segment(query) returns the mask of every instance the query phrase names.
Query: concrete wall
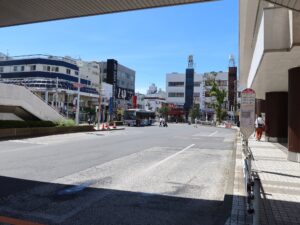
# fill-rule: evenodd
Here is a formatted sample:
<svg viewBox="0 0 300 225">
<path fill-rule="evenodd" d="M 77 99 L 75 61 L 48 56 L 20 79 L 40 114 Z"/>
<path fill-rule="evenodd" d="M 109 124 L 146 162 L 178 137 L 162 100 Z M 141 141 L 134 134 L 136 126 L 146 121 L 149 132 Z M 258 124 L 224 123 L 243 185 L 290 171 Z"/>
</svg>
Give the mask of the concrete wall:
<svg viewBox="0 0 300 225">
<path fill-rule="evenodd" d="M 28 137 L 36 137 L 40 136 L 53 135 L 66 133 L 83 132 L 93 131 L 94 130 L 93 126 L 77 126 L 73 127 L 54 127 L 24 128 L 16 128 L 4 129 L 0 129 L 0 140 L 3 139 L 10 139 Z"/>
<path fill-rule="evenodd" d="M 29 90 L 22 86 L 7 84 L 0 83 L 0 105 L 7 106 L 17 106 L 21 107 L 41 120 L 45 120 L 54 121 L 65 119 L 62 115 L 61 115 L 53 108 L 48 105 L 41 99 L 35 95 Z"/>
</svg>

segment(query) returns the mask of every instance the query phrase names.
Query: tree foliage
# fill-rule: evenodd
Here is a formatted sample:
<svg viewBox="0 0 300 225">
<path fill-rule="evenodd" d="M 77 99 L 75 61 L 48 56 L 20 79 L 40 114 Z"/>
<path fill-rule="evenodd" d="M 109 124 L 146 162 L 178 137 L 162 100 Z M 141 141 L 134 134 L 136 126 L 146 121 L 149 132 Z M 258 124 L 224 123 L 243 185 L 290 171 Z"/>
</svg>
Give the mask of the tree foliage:
<svg viewBox="0 0 300 225">
<path fill-rule="evenodd" d="M 214 81 L 212 85 L 212 87 L 210 91 L 210 96 L 214 96 L 215 97 L 215 101 L 213 104 L 214 109 L 216 114 L 217 120 L 220 123 L 224 117 L 225 117 L 227 113 L 223 108 L 222 106 L 223 106 L 226 95 L 226 91 L 225 90 L 221 90 L 215 81 Z"/>
<path fill-rule="evenodd" d="M 190 110 L 189 111 L 189 115 L 191 118 L 193 122 L 195 119 L 195 118 L 199 118 L 201 115 L 199 108 L 199 104 L 194 104 Z"/>
<path fill-rule="evenodd" d="M 159 109 L 159 113 L 162 117 L 167 118 L 170 111 L 170 108 L 167 106 L 169 105 L 163 104 L 161 108 Z"/>
</svg>

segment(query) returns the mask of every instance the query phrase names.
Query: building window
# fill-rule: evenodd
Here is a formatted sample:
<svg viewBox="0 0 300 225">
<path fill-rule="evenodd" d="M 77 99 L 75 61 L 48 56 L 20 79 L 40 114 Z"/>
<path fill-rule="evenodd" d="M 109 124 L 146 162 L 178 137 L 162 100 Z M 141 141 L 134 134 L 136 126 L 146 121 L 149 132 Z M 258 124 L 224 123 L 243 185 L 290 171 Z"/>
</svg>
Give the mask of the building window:
<svg viewBox="0 0 300 225">
<path fill-rule="evenodd" d="M 200 93 L 198 92 L 196 93 L 194 93 L 194 97 L 200 97 Z"/>
<path fill-rule="evenodd" d="M 21 66 L 21 71 L 25 71 L 25 66 Z"/>
<path fill-rule="evenodd" d="M 51 71 L 51 67 L 49 66 L 43 66 L 43 70 L 46 71 L 50 72 Z"/>
<path fill-rule="evenodd" d="M 66 69 L 66 73 L 69 74 L 71 74 L 71 70 L 70 69 Z"/>
<path fill-rule="evenodd" d="M 31 65 L 30 67 L 30 71 L 36 71 L 36 65 Z"/>
<path fill-rule="evenodd" d="M 13 70 L 14 72 L 18 71 L 18 66 L 13 66 Z"/>
<path fill-rule="evenodd" d="M 205 97 L 212 97 L 210 95 L 210 91 L 206 91 L 205 93 Z"/>
<path fill-rule="evenodd" d="M 78 71 L 75 71 L 75 75 L 78 76 Z"/>
<path fill-rule="evenodd" d="M 59 72 L 59 67 L 52 67 L 51 70 L 53 72 Z"/>
<path fill-rule="evenodd" d="M 4 67 L 0 67 L 0 72 L 3 73 L 4 71 Z"/>
<path fill-rule="evenodd" d="M 200 87 L 201 83 L 202 82 L 194 82 L 194 87 Z"/>
<path fill-rule="evenodd" d="M 184 93 L 180 92 L 170 92 L 169 94 L 168 92 L 168 97 L 184 97 Z"/>
<path fill-rule="evenodd" d="M 173 87 L 184 86 L 184 82 L 169 82 L 168 85 L 169 87 Z"/>
</svg>

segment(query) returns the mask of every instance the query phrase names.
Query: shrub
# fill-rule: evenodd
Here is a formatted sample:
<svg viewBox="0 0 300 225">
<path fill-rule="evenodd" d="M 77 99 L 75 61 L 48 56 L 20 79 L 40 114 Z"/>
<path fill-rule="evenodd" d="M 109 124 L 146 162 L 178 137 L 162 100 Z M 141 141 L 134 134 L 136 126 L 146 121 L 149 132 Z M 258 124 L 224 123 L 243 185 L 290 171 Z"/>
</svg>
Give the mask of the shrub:
<svg viewBox="0 0 300 225">
<path fill-rule="evenodd" d="M 71 119 L 66 119 L 68 120 L 64 120 L 56 121 L 55 124 L 57 127 L 70 127 L 75 126 L 75 121 Z"/>
</svg>

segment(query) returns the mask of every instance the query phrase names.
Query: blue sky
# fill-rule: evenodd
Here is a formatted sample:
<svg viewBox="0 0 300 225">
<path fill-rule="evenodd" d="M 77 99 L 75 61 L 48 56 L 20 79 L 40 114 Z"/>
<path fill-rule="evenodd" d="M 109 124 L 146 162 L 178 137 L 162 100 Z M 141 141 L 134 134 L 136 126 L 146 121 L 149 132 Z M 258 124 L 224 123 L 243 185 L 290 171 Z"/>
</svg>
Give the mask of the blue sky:
<svg viewBox="0 0 300 225">
<path fill-rule="evenodd" d="M 0 28 L 0 52 L 8 52 L 10 56 L 33 54 L 48 54 L 62 56 L 69 56 L 86 60 L 92 60 L 101 61 L 110 58 L 116 59 L 122 64 L 136 70 L 136 90 L 144 93 L 150 84 L 154 83 L 159 87 L 165 89 L 165 74 L 171 72 L 184 72 L 187 65 L 187 58 L 190 54 L 194 55 L 195 68 L 198 73 L 213 71 L 227 70 L 229 54 L 234 54 L 238 63 L 238 5 L 237 0 L 222 0 L 216 2 L 192 4 L 170 7 L 143 10 L 96 16 L 41 23 L 4 28 Z"/>
</svg>

